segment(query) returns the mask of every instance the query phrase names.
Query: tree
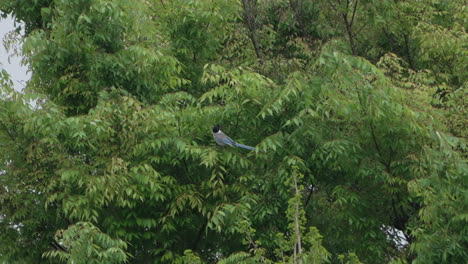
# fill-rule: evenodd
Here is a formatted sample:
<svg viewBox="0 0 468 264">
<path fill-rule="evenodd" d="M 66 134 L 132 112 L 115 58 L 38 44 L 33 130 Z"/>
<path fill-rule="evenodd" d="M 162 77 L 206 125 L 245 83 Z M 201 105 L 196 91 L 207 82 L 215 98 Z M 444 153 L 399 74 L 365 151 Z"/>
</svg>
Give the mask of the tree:
<svg viewBox="0 0 468 264">
<path fill-rule="evenodd" d="M 43 262 L 48 263 L 328 263 L 431 263 L 460 262 L 466 258 L 466 137 L 463 114 L 466 79 L 463 41 L 466 37 L 461 4 L 444 1 L 423 2 L 412 0 L 383 3 L 372 1 L 296 1 L 276 0 L 254 1 L 173 1 L 73 0 L 36 3 L 29 8 L 4 0 L 0 6 L 2 15 L 13 14 L 28 27 L 22 48 L 33 75 L 24 92 L 13 92 L 7 72 L 0 72 L 0 261 L 11 263 Z M 235 141 L 255 146 L 255 151 L 216 146 L 209 131 L 218 122 Z"/>
</svg>

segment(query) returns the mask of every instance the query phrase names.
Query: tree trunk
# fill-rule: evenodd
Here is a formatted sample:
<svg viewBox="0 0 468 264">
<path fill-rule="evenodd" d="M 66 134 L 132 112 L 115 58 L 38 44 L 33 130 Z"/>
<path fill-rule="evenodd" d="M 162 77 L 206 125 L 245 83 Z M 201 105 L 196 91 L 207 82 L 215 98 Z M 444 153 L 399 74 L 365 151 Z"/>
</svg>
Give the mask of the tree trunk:
<svg viewBox="0 0 468 264">
<path fill-rule="evenodd" d="M 297 263 L 302 264 L 302 253 L 301 236 L 300 231 L 299 220 L 300 214 L 299 201 L 296 199 L 295 204 L 295 225 L 296 241 L 294 251 L 294 258 L 295 258 L 294 262 Z M 299 190 L 297 185 L 297 181 L 296 176 L 294 176 L 294 180 L 295 194 L 296 198 L 300 195 Z M 297 253 L 299 256 L 298 262 L 296 262 L 296 246 L 297 248 Z"/>
</svg>

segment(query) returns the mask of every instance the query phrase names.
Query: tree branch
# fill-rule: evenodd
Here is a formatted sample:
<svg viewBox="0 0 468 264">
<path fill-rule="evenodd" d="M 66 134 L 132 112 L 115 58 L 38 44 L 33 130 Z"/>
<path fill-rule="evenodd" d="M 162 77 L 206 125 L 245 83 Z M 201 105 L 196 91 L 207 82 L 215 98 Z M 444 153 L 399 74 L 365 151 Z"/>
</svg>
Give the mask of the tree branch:
<svg viewBox="0 0 468 264">
<path fill-rule="evenodd" d="M 354 22 L 355 15 L 356 13 L 357 7 L 359 0 L 355 0 L 355 3 L 352 15 L 350 24 L 351 26 L 351 28 Z"/>
<path fill-rule="evenodd" d="M 356 12 L 357 6 L 358 1 L 356 0 L 353 12 L 351 21 L 349 21 L 349 17 L 348 14 L 350 2 L 349 0 L 346 0 L 346 8 L 345 12 L 342 13 L 343 20 L 345 24 L 345 28 L 348 35 L 352 55 L 356 55 L 356 52 L 354 42 L 354 35 L 352 29 L 354 18 Z"/>
<path fill-rule="evenodd" d="M 56 250 L 62 251 L 64 252 L 68 252 L 68 250 L 62 246 L 54 239 L 52 239 L 50 243 L 51 243 L 51 244 L 55 249 Z"/>
<path fill-rule="evenodd" d="M 304 208 L 306 208 L 312 196 L 314 187 L 313 184 L 310 189 L 310 191 L 306 200 L 305 205 L 304 203 Z"/>
<path fill-rule="evenodd" d="M 243 7 L 244 13 L 244 20 L 247 27 L 249 31 L 249 36 L 252 42 L 257 57 L 260 61 L 262 64 L 262 58 L 258 41 L 256 32 L 256 28 L 253 11 L 254 0 L 242 0 Z"/>
<path fill-rule="evenodd" d="M 355 31 L 354 36 L 355 36 L 359 35 L 362 30 L 368 25 L 368 23 L 364 23 L 360 28 Z"/>
<path fill-rule="evenodd" d="M 297 179 L 295 174 L 294 176 L 294 182 L 295 194 L 296 198 L 295 201 L 295 226 L 296 240 L 296 244 L 294 250 L 294 254 L 295 262 L 296 264 L 296 245 L 297 247 L 297 253 L 299 256 L 299 264 L 302 264 L 302 250 L 301 239 L 299 223 L 299 213 L 300 215 L 299 208 L 299 200 L 297 199 L 300 195 L 297 183 Z"/>
</svg>

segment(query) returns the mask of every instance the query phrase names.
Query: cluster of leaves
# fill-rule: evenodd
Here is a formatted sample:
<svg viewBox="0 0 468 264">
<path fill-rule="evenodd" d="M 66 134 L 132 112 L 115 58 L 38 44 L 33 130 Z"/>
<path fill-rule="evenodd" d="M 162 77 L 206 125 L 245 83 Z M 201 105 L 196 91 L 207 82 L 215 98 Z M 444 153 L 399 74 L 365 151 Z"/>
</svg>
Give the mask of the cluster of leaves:
<svg viewBox="0 0 468 264">
<path fill-rule="evenodd" d="M 12 14 L 27 27 L 22 50 L 33 74 L 25 91 L 15 93 L 6 71 L 0 74 L 0 262 L 33 263 L 40 259 L 45 263 L 330 263 L 461 263 L 466 258 L 467 232 L 466 99 L 466 7 L 456 1 L 399 1 L 347 0 L 307 1 L 303 0 L 183 1 L 150 1 L 98 0 L 36 1 L 28 7 L 6 0 L 0 3 L 1 15 Z M 250 154 L 241 149 L 216 147 L 209 130 L 218 122 L 235 141 L 256 146 Z"/>
<path fill-rule="evenodd" d="M 60 249 L 44 253 L 44 257 L 57 258 L 64 262 L 71 263 L 126 263 L 128 255 L 124 252 L 127 247 L 126 243 L 118 239 L 113 239 L 108 236 L 91 224 L 86 222 L 79 222 L 64 230 L 59 230 L 55 236 L 56 244 Z"/>
</svg>

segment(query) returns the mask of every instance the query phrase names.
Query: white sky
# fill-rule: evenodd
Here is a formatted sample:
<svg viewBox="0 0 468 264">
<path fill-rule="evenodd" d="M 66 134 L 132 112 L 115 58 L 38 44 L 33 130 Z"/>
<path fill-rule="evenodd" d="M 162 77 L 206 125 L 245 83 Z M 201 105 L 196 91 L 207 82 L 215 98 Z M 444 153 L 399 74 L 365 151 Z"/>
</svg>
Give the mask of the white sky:
<svg viewBox="0 0 468 264">
<path fill-rule="evenodd" d="M 10 75 L 10 77 L 14 83 L 15 90 L 19 91 L 23 89 L 26 83 L 26 81 L 30 79 L 31 74 L 27 72 L 27 67 L 21 65 L 21 57 L 17 56 L 12 56 L 12 49 L 8 53 L 3 44 L 3 41 L 7 33 L 8 33 L 15 29 L 13 20 L 9 15 L 6 19 L 0 18 L 0 69 L 5 69 Z"/>
</svg>

